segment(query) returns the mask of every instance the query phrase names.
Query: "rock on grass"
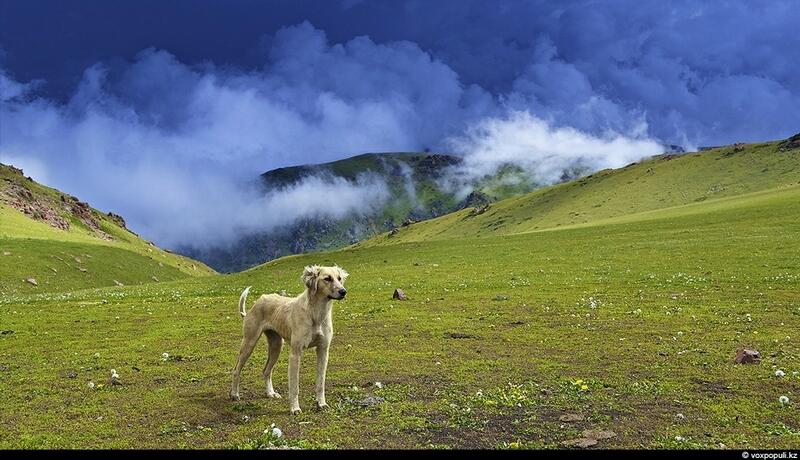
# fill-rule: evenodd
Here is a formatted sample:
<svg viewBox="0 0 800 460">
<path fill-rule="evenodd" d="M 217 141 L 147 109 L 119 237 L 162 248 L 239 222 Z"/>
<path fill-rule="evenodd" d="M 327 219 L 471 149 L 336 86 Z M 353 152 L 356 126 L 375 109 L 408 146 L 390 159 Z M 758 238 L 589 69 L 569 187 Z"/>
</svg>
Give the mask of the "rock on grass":
<svg viewBox="0 0 800 460">
<path fill-rule="evenodd" d="M 598 441 L 596 439 L 588 438 L 577 438 L 569 440 L 563 442 L 563 445 L 570 447 L 588 448 L 597 445 Z"/>
</svg>

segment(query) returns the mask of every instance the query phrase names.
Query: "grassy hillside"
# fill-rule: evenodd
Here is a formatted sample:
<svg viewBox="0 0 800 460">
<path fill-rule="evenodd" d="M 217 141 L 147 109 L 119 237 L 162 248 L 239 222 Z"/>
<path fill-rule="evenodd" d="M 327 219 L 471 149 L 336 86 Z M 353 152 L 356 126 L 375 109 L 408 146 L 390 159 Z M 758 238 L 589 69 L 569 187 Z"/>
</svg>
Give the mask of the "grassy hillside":
<svg viewBox="0 0 800 460">
<path fill-rule="evenodd" d="M 604 170 L 591 175 L 495 203 L 483 214 L 475 215 L 472 208 L 405 227 L 395 235 L 384 234 L 356 245 L 364 246 L 426 240 L 520 233 L 555 227 L 594 222 L 603 219 L 710 200 L 800 183 L 800 148 L 786 149 L 787 141 L 744 145 L 738 144 L 690 154 L 658 156 L 614 170 Z"/>
<path fill-rule="evenodd" d="M 0 294 L 73 290 L 89 287 L 116 285 L 115 281 L 126 285 L 212 274 L 212 270 L 200 262 L 162 250 L 126 229 L 120 216 L 102 213 L 75 198 L 25 178 L 19 170 L 0 164 L 0 270 Z M 39 286 L 25 282 L 29 278 L 35 279 Z"/>
<path fill-rule="evenodd" d="M 529 233 L 394 244 L 283 258 L 239 274 L 62 294 L 18 295 L 0 297 L 0 323 L 6 331 L 0 337 L 0 393 L 0 447 L 256 447 L 272 444 L 305 447 L 440 447 L 555 448 L 589 430 L 612 430 L 617 436 L 599 442 L 598 447 L 670 448 L 789 449 L 800 444 L 800 306 L 797 289 L 800 270 L 800 186 L 794 185 L 739 197 L 713 200 L 587 225 Z M 305 353 L 301 367 L 301 416 L 290 417 L 286 400 L 266 399 L 261 374 L 267 346 L 259 345 L 242 374 L 242 402 L 226 399 L 242 329 L 235 304 L 243 286 L 254 285 L 254 296 L 283 289 L 295 294 L 300 290 L 299 274 L 305 264 L 336 262 L 350 271 L 348 299 L 334 306 L 335 331 L 328 376 L 329 412 L 313 412 L 314 352 Z M 740 345 L 761 351 L 761 365 L 735 366 L 731 360 Z M 275 388 L 286 395 L 286 350 L 274 373 Z M 405 302 L 390 300 L 393 288 L 402 287 L 411 299 Z M 274 423 L 285 432 L 279 441 L 263 433 Z M 122 386 L 109 385 L 111 368 L 118 370 Z M 368 395 L 383 398 L 370 407 L 360 405 Z M 675 161 L 655 160 L 660 170 Z M 781 395 L 791 398 L 789 406 L 778 403 Z"/>
</svg>

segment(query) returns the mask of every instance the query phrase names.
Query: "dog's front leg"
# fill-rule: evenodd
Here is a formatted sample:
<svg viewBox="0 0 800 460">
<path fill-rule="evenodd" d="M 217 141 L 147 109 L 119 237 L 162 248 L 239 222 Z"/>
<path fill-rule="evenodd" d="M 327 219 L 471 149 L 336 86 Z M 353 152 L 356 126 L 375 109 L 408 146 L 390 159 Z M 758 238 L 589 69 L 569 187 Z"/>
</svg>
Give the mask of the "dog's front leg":
<svg viewBox="0 0 800 460">
<path fill-rule="evenodd" d="M 316 391 L 316 398 L 318 409 L 324 409 L 328 407 L 325 396 L 325 386 L 326 372 L 328 360 L 328 352 L 329 344 L 325 343 L 317 346 L 316 350 L 317 360 Z"/>
<path fill-rule="evenodd" d="M 299 370 L 302 351 L 302 346 L 293 343 L 291 347 L 288 372 L 290 411 L 293 415 L 301 413 L 299 402 Z"/>
</svg>

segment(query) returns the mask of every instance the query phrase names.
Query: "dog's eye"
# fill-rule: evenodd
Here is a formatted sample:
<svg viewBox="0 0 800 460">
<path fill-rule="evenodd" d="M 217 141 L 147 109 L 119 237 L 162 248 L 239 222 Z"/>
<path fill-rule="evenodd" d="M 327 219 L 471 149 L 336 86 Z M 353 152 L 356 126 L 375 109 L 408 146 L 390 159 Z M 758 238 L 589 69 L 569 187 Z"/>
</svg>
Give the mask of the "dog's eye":
<svg viewBox="0 0 800 460">
<path fill-rule="evenodd" d="M 324 279 L 327 281 L 332 281 L 332 277 L 329 276 Z"/>
<path fill-rule="evenodd" d="M 343 279 L 340 277 L 338 277 L 338 281 L 341 281 Z"/>
</svg>

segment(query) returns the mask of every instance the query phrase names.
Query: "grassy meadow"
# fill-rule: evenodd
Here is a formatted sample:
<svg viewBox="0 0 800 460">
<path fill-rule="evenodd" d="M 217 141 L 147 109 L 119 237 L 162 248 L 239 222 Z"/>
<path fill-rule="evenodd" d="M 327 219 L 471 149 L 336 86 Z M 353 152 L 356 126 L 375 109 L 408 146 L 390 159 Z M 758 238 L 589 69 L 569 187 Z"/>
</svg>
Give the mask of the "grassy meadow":
<svg viewBox="0 0 800 460">
<path fill-rule="evenodd" d="M 595 448 L 786 449 L 800 445 L 800 193 L 796 151 L 782 154 L 768 145 L 738 156 L 719 151 L 643 163 L 496 203 L 484 214 L 464 219 L 466 211 L 402 228 L 392 239 L 385 234 L 345 250 L 282 258 L 238 274 L 194 276 L 140 253 L 105 244 L 34 237 L 30 219 L 3 224 L 2 291 L 0 321 L 0 448 L 562 448 L 588 430 L 611 431 Z M 302 415 L 290 416 L 287 401 L 266 398 L 261 370 L 266 359 L 266 342 L 262 340 L 242 373 L 242 401 L 229 401 L 230 376 L 242 334 L 236 303 L 242 288 L 253 284 L 252 296 L 284 290 L 297 295 L 304 264 L 339 264 L 350 272 L 348 299 L 334 304 L 334 333 L 327 380 L 328 411 L 313 410 L 314 351 L 305 352 L 300 370 Z M 670 182 L 666 162 L 688 175 L 707 162 L 700 184 L 664 195 L 639 200 L 619 185 L 638 180 L 643 190 L 655 190 L 652 181 Z M 733 365 L 736 349 L 745 346 L 761 351 L 761 365 Z M 22 286 L 22 271 L 45 271 L 52 264 L 58 271 L 37 286 Z M 287 396 L 287 347 L 273 374 L 276 390 Z M 543 196 L 562 204 L 551 208 L 546 229 L 534 224 Z M 86 272 L 68 269 L 76 256 L 90 267 Z M 107 285 L 126 273 L 135 278 L 124 286 Z M 406 291 L 408 301 L 391 300 L 395 287 Z M 477 230 L 504 218 L 493 232 Z M 591 198 L 580 193 L 587 187 L 600 187 Z M 110 383 L 111 368 L 118 372 L 120 385 Z M 617 177 L 635 170 L 644 177 Z M 273 424 L 283 432 L 282 438 L 271 434 Z M 587 218 L 566 217 L 592 211 Z"/>
</svg>

